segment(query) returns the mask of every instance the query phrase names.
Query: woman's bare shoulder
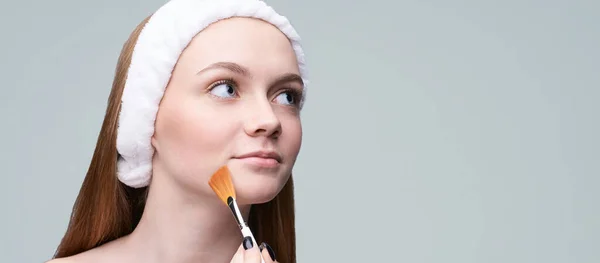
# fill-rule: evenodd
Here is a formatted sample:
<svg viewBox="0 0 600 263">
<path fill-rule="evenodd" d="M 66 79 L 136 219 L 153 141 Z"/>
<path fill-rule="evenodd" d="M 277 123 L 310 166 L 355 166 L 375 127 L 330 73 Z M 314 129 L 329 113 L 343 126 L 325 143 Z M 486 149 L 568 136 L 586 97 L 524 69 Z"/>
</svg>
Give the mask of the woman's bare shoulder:
<svg viewBox="0 0 600 263">
<path fill-rule="evenodd" d="M 51 259 L 50 261 L 44 262 L 47 263 L 88 263 L 97 262 L 97 260 L 94 260 L 94 256 L 93 255 L 89 255 L 89 251 L 85 252 L 71 256 L 62 258 Z"/>
<path fill-rule="evenodd" d="M 109 262 L 113 262 L 120 261 L 123 257 L 123 250 L 127 250 L 122 248 L 122 239 L 117 239 L 102 245 L 80 253 L 68 257 L 52 259 L 44 263 L 88 263 Z"/>
<path fill-rule="evenodd" d="M 83 261 L 79 261 L 71 257 L 67 257 L 69 258 L 65 258 L 51 259 L 50 261 L 44 262 L 47 263 L 83 263 Z"/>
<path fill-rule="evenodd" d="M 102 259 L 98 257 L 100 256 L 96 252 L 97 248 L 95 248 L 90 250 L 82 252 L 81 253 L 66 257 L 52 259 L 44 263 L 90 263 L 97 262 Z"/>
<path fill-rule="evenodd" d="M 105 258 L 99 255 L 95 255 L 95 253 L 89 253 L 83 252 L 83 253 L 68 257 L 62 258 L 52 259 L 44 263 L 90 263 L 101 262 L 105 262 Z"/>
</svg>

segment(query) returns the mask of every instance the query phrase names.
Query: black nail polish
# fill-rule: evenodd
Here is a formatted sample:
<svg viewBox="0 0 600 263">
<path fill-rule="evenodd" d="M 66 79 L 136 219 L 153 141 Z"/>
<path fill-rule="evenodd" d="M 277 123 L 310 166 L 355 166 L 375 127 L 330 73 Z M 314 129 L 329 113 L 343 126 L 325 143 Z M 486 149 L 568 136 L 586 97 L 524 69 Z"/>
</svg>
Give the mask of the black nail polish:
<svg viewBox="0 0 600 263">
<path fill-rule="evenodd" d="M 251 238 L 252 237 L 248 236 L 243 239 L 243 246 L 245 250 L 251 249 L 253 247 L 253 243 Z"/>
<path fill-rule="evenodd" d="M 272 248 L 265 242 L 263 242 L 260 246 L 260 251 L 262 252 L 263 249 L 266 248 L 272 261 L 276 261 L 275 253 L 274 252 Z"/>
</svg>

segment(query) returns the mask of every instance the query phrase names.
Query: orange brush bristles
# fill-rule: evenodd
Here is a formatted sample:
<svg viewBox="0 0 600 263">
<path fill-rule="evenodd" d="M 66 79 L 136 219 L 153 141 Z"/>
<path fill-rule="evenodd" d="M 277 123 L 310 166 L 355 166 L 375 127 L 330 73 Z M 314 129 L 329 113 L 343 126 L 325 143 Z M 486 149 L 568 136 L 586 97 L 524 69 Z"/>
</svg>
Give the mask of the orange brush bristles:
<svg viewBox="0 0 600 263">
<path fill-rule="evenodd" d="M 209 185 L 220 199 L 228 206 L 227 200 L 230 196 L 235 199 L 236 197 L 234 186 L 231 177 L 230 172 L 227 166 L 223 166 L 213 174 L 209 181 Z"/>
</svg>

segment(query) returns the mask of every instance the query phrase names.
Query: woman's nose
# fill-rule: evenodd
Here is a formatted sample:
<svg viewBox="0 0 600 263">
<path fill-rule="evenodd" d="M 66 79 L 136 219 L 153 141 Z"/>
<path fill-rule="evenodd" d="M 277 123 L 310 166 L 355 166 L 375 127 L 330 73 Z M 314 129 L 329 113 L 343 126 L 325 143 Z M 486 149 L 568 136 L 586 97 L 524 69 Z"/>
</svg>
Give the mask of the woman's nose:
<svg viewBox="0 0 600 263">
<path fill-rule="evenodd" d="M 261 136 L 272 138 L 277 138 L 281 133 L 281 123 L 279 119 L 273 110 L 272 106 L 269 102 L 256 103 L 252 107 L 248 109 L 247 115 L 245 122 L 245 132 L 250 136 L 256 137 Z"/>
</svg>

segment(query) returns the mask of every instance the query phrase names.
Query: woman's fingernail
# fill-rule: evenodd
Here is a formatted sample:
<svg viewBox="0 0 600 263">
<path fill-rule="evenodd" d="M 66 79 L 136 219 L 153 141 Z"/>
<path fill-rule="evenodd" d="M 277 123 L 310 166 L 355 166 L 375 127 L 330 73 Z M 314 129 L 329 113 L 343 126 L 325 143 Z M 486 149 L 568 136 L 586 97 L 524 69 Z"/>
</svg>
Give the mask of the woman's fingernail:
<svg viewBox="0 0 600 263">
<path fill-rule="evenodd" d="M 245 250 L 251 249 L 253 247 L 253 243 L 251 238 L 252 237 L 248 236 L 244 238 L 243 242 L 243 246 Z"/>
<path fill-rule="evenodd" d="M 263 242 L 260 246 L 260 251 L 262 252 L 263 249 L 266 248 L 272 261 L 276 261 L 275 253 L 274 252 L 272 248 L 265 242 Z"/>
</svg>

